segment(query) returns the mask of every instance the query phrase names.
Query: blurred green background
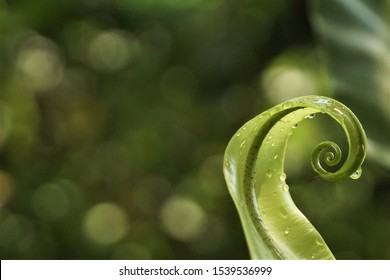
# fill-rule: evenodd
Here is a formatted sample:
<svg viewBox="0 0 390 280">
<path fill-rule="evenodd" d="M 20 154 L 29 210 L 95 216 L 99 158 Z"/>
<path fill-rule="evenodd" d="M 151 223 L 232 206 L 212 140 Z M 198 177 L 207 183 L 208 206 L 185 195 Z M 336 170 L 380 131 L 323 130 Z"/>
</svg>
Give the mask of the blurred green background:
<svg viewBox="0 0 390 280">
<path fill-rule="evenodd" d="M 248 120 L 272 106 L 295 96 L 314 94 L 331 96 L 343 102 L 355 112 L 366 130 L 370 143 L 361 179 L 333 185 L 316 178 L 310 167 L 310 151 L 319 141 L 335 139 L 345 145 L 345 138 L 340 126 L 322 115 L 302 123 L 290 140 L 286 168 L 291 193 L 298 206 L 320 232 L 338 259 L 390 259 L 390 131 L 390 53 L 389 49 L 390 1 L 364 0 L 297 1 L 225 0 L 8 0 L 0 0 L 0 259 L 245 259 L 249 257 L 240 222 L 222 176 L 222 159 L 225 147 L 237 129 Z"/>
</svg>

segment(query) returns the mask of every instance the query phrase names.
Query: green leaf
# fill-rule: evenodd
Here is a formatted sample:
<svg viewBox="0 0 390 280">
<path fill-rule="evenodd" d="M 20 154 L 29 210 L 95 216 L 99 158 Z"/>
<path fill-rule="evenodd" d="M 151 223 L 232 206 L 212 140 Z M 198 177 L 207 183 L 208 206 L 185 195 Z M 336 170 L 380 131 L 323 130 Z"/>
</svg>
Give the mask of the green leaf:
<svg viewBox="0 0 390 280">
<path fill-rule="evenodd" d="M 386 0 L 373 1 L 369 0 L 330 0 L 326 1 L 310 0 L 310 10 L 311 20 L 314 30 L 318 35 L 332 81 L 336 98 L 350 107 L 358 116 L 366 130 L 369 141 L 368 157 L 390 168 L 390 71 L 390 1 Z"/>
<path fill-rule="evenodd" d="M 224 173 L 228 188 L 238 211 L 242 224 L 252 259 L 334 259 L 333 255 L 319 233 L 295 205 L 290 195 L 284 171 L 284 161 L 288 139 L 301 120 L 314 118 L 315 114 L 322 113 L 328 114 L 340 124 L 344 130 L 349 144 L 348 155 L 337 171 L 329 172 L 323 165 L 333 166 L 339 164 L 341 157 L 341 151 L 337 144 L 329 141 L 323 142 L 317 145 L 313 152 L 312 159 L 312 166 L 318 176 L 329 181 L 336 182 L 350 178 L 357 179 L 361 173 L 361 166 L 365 158 L 366 140 L 364 131 L 358 119 L 347 107 L 335 100 L 326 97 L 316 96 L 304 96 L 287 101 L 264 112 L 248 122 L 238 130 L 227 146 L 224 159 Z"/>
</svg>

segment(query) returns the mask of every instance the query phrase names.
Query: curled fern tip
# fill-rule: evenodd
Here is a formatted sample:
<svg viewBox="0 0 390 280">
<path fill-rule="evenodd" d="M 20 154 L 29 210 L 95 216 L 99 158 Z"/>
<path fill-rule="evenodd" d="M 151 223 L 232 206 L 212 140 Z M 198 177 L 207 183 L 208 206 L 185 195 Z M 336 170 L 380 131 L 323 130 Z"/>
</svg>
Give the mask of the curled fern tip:
<svg viewBox="0 0 390 280">
<path fill-rule="evenodd" d="M 341 149 L 335 142 L 327 141 L 318 144 L 313 150 L 311 162 L 314 171 L 319 177 L 332 182 L 341 181 L 350 178 L 355 179 L 359 178 L 362 172 L 361 167 L 365 158 L 366 138 L 364 131 L 359 121 L 352 111 L 338 101 L 327 97 L 317 96 L 303 96 L 282 103 L 262 113 L 248 122 L 233 136 L 226 149 L 223 169 L 228 188 L 240 216 L 252 259 L 334 259 L 333 255 L 319 233 L 295 205 L 290 195 L 284 168 L 284 161 L 288 139 L 301 120 L 314 118 L 317 113 L 325 113 L 337 121 L 344 130 L 348 143 L 348 153 L 344 162 L 340 164 L 342 157 Z M 328 171 L 329 167 L 340 166 L 336 171 Z"/>
</svg>

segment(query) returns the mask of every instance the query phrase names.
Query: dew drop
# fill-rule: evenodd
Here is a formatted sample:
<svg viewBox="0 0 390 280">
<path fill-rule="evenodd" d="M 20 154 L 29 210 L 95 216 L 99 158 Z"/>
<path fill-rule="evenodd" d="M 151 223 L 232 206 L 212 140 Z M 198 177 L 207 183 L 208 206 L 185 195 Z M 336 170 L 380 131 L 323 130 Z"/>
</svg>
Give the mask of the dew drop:
<svg viewBox="0 0 390 280">
<path fill-rule="evenodd" d="M 241 144 L 240 147 L 243 148 L 245 147 L 246 143 L 246 139 L 244 139 Z"/>
<path fill-rule="evenodd" d="M 283 109 L 287 109 L 292 107 L 292 103 L 291 102 L 287 102 L 283 104 L 282 107 Z"/>
<path fill-rule="evenodd" d="M 315 255 L 313 255 L 315 254 L 311 255 L 311 259 L 315 260 L 313 259 L 315 259 Z"/>
<path fill-rule="evenodd" d="M 298 127 L 298 124 L 295 124 L 291 127 L 294 129 Z"/>
<path fill-rule="evenodd" d="M 289 186 L 286 184 L 284 184 L 282 188 L 282 190 L 286 192 L 289 191 Z"/>
<path fill-rule="evenodd" d="M 271 178 L 272 176 L 272 170 L 267 170 L 266 172 L 266 176 L 267 178 Z"/>
<path fill-rule="evenodd" d="M 281 181 L 285 181 L 287 177 L 285 173 L 281 173 L 279 177 Z"/>
<path fill-rule="evenodd" d="M 323 246 L 324 244 L 320 239 L 316 239 L 316 244 L 319 246 Z"/>
<path fill-rule="evenodd" d="M 357 170 L 349 177 L 352 179 L 357 179 L 361 177 L 362 173 L 362 170 L 359 166 L 358 170 Z"/>
<path fill-rule="evenodd" d="M 288 228 L 286 228 L 284 232 L 284 233 L 286 236 L 290 234 L 290 229 Z"/>
<path fill-rule="evenodd" d="M 268 118 L 271 117 L 271 113 L 267 112 L 265 113 L 264 114 L 264 118 Z"/>
<path fill-rule="evenodd" d="M 272 144 L 271 142 L 271 147 L 274 147 L 275 145 L 274 141 Z"/>
<path fill-rule="evenodd" d="M 241 134 L 241 132 L 237 132 L 236 136 L 238 136 L 238 138 Z"/>
<path fill-rule="evenodd" d="M 335 107 L 332 109 L 339 114 L 342 115 L 343 113 L 339 108 Z"/>
<path fill-rule="evenodd" d="M 282 217 L 286 218 L 288 213 L 287 214 L 287 210 L 283 207 L 280 208 L 280 212 L 282 216 Z"/>
<path fill-rule="evenodd" d="M 315 116 L 315 114 L 313 113 L 308 115 L 307 114 L 306 118 L 313 119 Z"/>
<path fill-rule="evenodd" d="M 225 162 L 225 167 L 229 168 L 230 167 L 230 163 L 229 160 L 226 159 Z"/>
<path fill-rule="evenodd" d="M 269 141 L 270 140 L 274 137 L 273 136 L 271 133 L 268 137 Z"/>
<path fill-rule="evenodd" d="M 274 157 L 275 161 L 278 157 L 278 154 L 277 153 Z"/>
</svg>

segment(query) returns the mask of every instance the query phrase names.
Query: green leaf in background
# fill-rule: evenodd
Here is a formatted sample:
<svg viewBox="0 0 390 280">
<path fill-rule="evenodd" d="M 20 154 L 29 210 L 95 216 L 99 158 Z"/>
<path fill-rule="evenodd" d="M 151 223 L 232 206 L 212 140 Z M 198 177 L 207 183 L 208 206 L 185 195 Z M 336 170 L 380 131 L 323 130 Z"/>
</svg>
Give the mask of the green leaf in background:
<svg viewBox="0 0 390 280">
<path fill-rule="evenodd" d="M 310 5 L 311 19 L 314 29 L 318 34 L 332 80 L 336 98 L 347 105 L 358 115 L 367 132 L 369 143 L 367 152 L 369 157 L 390 169 L 390 39 L 390 1 L 356 0 L 331 0 L 327 1 L 311 0 Z"/>
<path fill-rule="evenodd" d="M 365 158 L 366 142 L 365 134 L 358 119 L 347 107 L 335 100 L 326 97 L 316 96 L 305 96 L 293 99 L 278 105 L 264 112 L 248 122 L 233 136 L 225 152 L 224 165 L 224 173 L 228 188 L 238 211 L 245 234 L 251 257 L 255 259 L 334 259 L 333 255 L 319 233 L 295 205 L 290 195 L 284 171 L 284 161 L 288 139 L 301 120 L 311 119 L 318 113 L 328 114 L 342 126 L 347 137 L 349 147 L 348 154 L 344 162 L 339 166 L 341 158 L 341 150 L 335 142 L 326 141 L 317 145 L 312 154 L 312 166 L 318 176 L 328 181 L 337 182 L 348 178 L 357 179 L 361 174 L 361 166 Z M 336 171 L 328 171 L 322 166 L 324 162 L 328 166 L 338 166 Z"/>
</svg>

